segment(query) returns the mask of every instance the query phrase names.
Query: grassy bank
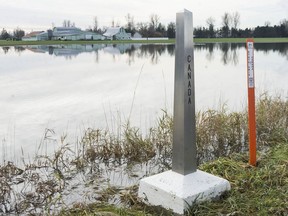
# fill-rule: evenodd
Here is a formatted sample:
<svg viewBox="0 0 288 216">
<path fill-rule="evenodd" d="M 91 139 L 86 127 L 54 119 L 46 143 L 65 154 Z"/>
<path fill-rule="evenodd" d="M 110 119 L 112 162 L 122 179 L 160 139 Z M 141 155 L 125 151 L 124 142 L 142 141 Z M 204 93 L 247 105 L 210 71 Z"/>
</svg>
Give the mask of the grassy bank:
<svg viewBox="0 0 288 216">
<path fill-rule="evenodd" d="M 195 43 L 244 43 L 246 42 L 246 38 L 198 38 L 194 39 Z M 255 43 L 288 43 L 288 38 L 254 38 Z"/>
<path fill-rule="evenodd" d="M 77 44 L 84 44 L 82 45 L 91 44 L 132 44 L 130 43 L 137 44 L 135 43 L 140 44 L 138 43 L 144 44 L 148 44 L 167 43 L 167 44 L 171 43 L 175 43 L 175 41 L 174 39 L 170 39 L 168 40 L 134 40 L 136 41 L 129 40 L 113 41 L 109 40 L 97 41 L 82 41 L 84 40 L 78 41 L 58 41 L 54 40 L 50 41 L 8 41 L 0 40 L 0 46 L 14 46 L 33 45 L 58 45 Z"/>
<path fill-rule="evenodd" d="M 130 41 L 132 40 L 114 41 L 109 40 L 101 41 L 12 41 L 0 40 L 0 46 L 12 46 L 31 45 L 55 45 L 64 44 L 62 45 L 69 44 L 113 44 L 134 43 L 148 44 L 165 43 L 175 43 L 175 39 L 171 39 L 167 40 L 144 40 Z M 194 41 L 196 43 L 245 43 L 246 39 L 244 38 L 195 38 Z M 288 38 L 255 38 L 255 43 L 288 43 Z"/>
<path fill-rule="evenodd" d="M 242 215 L 288 215 L 288 209 L 288 143 L 281 143 L 272 147 L 268 153 L 258 154 L 258 163 L 257 167 L 251 167 L 247 165 L 247 155 L 235 154 L 228 158 L 222 158 L 210 163 L 204 164 L 199 168 L 213 174 L 220 176 L 228 180 L 231 184 L 232 190 L 221 200 L 213 202 L 209 202 L 203 203 L 190 209 L 190 213 L 204 216 L 221 214 Z"/>
<path fill-rule="evenodd" d="M 215 161 L 201 165 L 199 169 L 227 179 L 231 184 L 232 189 L 219 200 L 217 201 L 201 203 L 192 207 L 187 211 L 186 215 L 212 216 L 217 215 L 262 215 L 288 215 L 288 210 L 288 143 L 279 143 L 271 148 L 267 153 L 258 154 L 259 159 L 257 167 L 250 167 L 247 163 L 247 154 L 234 154 L 230 157 L 220 158 Z M 146 206 L 139 201 L 136 196 L 137 188 L 135 188 L 133 192 L 127 195 L 132 204 L 130 208 L 116 208 L 115 206 L 99 204 L 81 205 L 75 206 L 71 209 L 63 211 L 59 214 L 60 216 L 71 215 L 78 215 L 82 216 L 95 215 L 133 215 L 137 216 L 148 215 L 174 215 L 170 212 L 159 208 Z"/>
</svg>

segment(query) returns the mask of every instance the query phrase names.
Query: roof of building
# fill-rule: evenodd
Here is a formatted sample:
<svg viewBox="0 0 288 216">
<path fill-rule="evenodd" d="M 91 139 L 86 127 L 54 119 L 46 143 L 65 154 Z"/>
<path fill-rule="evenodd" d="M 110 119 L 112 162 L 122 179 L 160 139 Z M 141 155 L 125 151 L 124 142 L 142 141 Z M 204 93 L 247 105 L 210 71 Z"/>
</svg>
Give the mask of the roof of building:
<svg viewBox="0 0 288 216">
<path fill-rule="evenodd" d="M 55 27 L 54 26 L 53 31 L 62 32 L 66 32 L 69 31 L 67 32 L 75 31 L 73 32 L 77 31 L 81 31 L 81 29 L 80 28 L 72 27 Z"/>
<path fill-rule="evenodd" d="M 33 37 L 37 36 L 39 34 L 45 32 L 43 31 L 32 31 L 34 32 L 30 32 L 30 33 L 25 35 L 24 38 Z"/>
<path fill-rule="evenodd" d="M 120 32 L 121 27 L 111 27 L 110 29 L 109 27 L 103 35 L 107 37 L 111 37 L 115 35 Z"/>
<path fill-rule="evenodd" d="M 53 36 L 59 36 L 57 37 L 62 36 L 75 35 L 79 35 L 77 34 L 81 33 L 81 29 L 80 28 L 72 27 L 54 27 L 53 30 Z"/>
<path fill-rule="evenodd" d="M 139 32 L 135 32 L 133 36 L 133 38 L 142 38 L 142 36 Z"/>
<path fill-rule="evenodd" d="M 93 32 L 83 31 L 79 28 L 73 27 L 54 27 L 53 30 L 53 35 L 54 37 L 65 36 L 72 36 L 84 34 L 99 35 L 98 33 Z"/>
</svg>

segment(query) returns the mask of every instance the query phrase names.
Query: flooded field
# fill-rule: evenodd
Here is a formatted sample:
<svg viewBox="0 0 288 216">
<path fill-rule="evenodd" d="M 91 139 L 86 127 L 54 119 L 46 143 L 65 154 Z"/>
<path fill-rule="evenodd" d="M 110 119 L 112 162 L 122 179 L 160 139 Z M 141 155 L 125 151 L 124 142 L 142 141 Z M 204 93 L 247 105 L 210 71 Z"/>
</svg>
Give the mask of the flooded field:
<svg viewBox="0 0 288 216">
<path fill-rule="evenodd" d="M 81 202 L 103 201 L 120 205 L 129 205 L 135 194 L 139 180 L 143 177 L 167 170 L 171 168 L 172 119 L 174 64 L 174 45 L 132 45 L 86 46 L 81 45 L 45 47 L 3 47 L 0 53 L 0 95 L 1 103 L 0 112 L 1 157 L 0 176 L 0 211 L 23 214 L 56 211 L 65 206 L 71 206 Z M 244 44 L 204 44 L 195 46 L 195 63 L 198 164 L 223 156 L 228 156 L 236 152 L 243 152 L 247 151 L 246 82 L 246 53 Z M 255 44 L 255 70 L 257 91 L 258 133 L 258 145 L 263 150 L 272 142 L 287 138 L 287 82 L 288 44 Z"/>
<path fill-rule="evenodd" d="M 46 128 L 55 131 L 55 139 L 64 134 L 68 135 L 69 141 L 73 141 L 82 136 L 83 131 L 87 128 L 105 128 L 112 132 L 117 133 L 118 128 L 129 120 L 130 124 L 141 129 L 141 133 L 146 134 L 150 127 L 154 126 L 163 109 L 172 114 L 173 107 L 174 69 L 174 45 L 146 45 L 121 44 L 117 45 L 78 45 L 56 46 L 4 47 L 0 48 L 0 134 L 2 150 L 0 156 L 1 160 L 17 160 L 22 153 L 21 148 L 25 150 L 25 158 L 34 154 L 38 149 L 43 139 Z M 196 111 L 212 108 L 216 109 L 222 104 L 226 104 L 229 111 L 242 110 L 246 107 L 247 94 L 246 75 L 246 53 L 244 44 L 195 44 L 195 69 Z M 255 62 L 256 94 L 266 91 L 273 94 L 278 93 L 285 95 L 288 89 L 286 82 L 288 79 L 287 60 L 288 44 L 255 44 Z M 53 152 L 55 148 L 52 144 L 46 151 Z"/>
</svg>

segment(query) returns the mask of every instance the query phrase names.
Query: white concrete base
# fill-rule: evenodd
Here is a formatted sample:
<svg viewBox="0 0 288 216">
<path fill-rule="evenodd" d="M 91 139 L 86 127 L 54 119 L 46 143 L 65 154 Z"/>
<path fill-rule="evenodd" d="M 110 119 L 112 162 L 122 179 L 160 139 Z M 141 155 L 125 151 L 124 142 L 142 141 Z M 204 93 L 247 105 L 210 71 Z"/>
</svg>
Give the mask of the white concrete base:
<svg viewBox="0 0 288 216">
<path fill-rule="evenodd" d="M 230 190 L 230 184 L 227 180 L 199 170 L 195 172 L 184 176 L 172 171 L 168 171 L 152 176 L 142 179 L 140 183 L 138 194 L 139 198 L 143 198 L 143 202 L 155 206 L 161 206 L 167 209 L 171 209 L 174 213 L 183 214 L 186 208 L 197 202 L 214 199 L 220 196 L 224 192 Z"/>
</svg>

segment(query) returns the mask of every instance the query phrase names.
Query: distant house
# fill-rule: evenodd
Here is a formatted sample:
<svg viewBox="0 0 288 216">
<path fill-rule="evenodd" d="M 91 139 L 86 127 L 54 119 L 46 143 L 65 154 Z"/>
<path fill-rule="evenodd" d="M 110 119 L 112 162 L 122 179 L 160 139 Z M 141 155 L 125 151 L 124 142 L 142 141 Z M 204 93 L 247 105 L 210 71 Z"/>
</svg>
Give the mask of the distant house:
<svg viewBox="0 0 288 216">
<path fill-rule="evenodd" d="M 113 40 L 130 40 L 131 38 L 131 34 L 125 33 L 127 32 L 123 29 L 125 28 L 119 27 L 114 27 L 112 28 L 108 28 L 104 34 L 102 35 L 106 38 L 104 39 Z"/>
<path fill-rule="evenodd" d="M 93 32 L 87 31 L 82 31 L 81 29 L 74 27 L 56 27 L 52 29 L 54 30 L 42 31 L 38 31 L 32 32 L 26 35 L 21 39 L 24 41 L 31 41 L 50 40 L 102 40 L 103 36 L 99 34 Z"/>
<path fill-rule="evenodd" d="M 142 38 L 142 36 L 139 32 L 135 32 L 133 36 L 133 38 Z"/>
<path fill-rule="evenodd" d="M 135 32 L 132 38 L 130 39 L 135 40 L 143 40 L 142 36 L 139 32 Z"/>
<path fill-rule="evenodd" d="M 33 41 L 48 40 L 48 36 L 47 32 L 41 31 L 36 31 L 32 32 L 22 37 L 22 40 L 25 41 Z"/>
<path fill-rule="evenodd" d="M 52 40 L 100 40 L 102 39 L 102 35 L 93 32 L 87 31 L 83 31 L 79 28 L 73 27 L 54 27 L 52 33 Z"/>
</svg>

